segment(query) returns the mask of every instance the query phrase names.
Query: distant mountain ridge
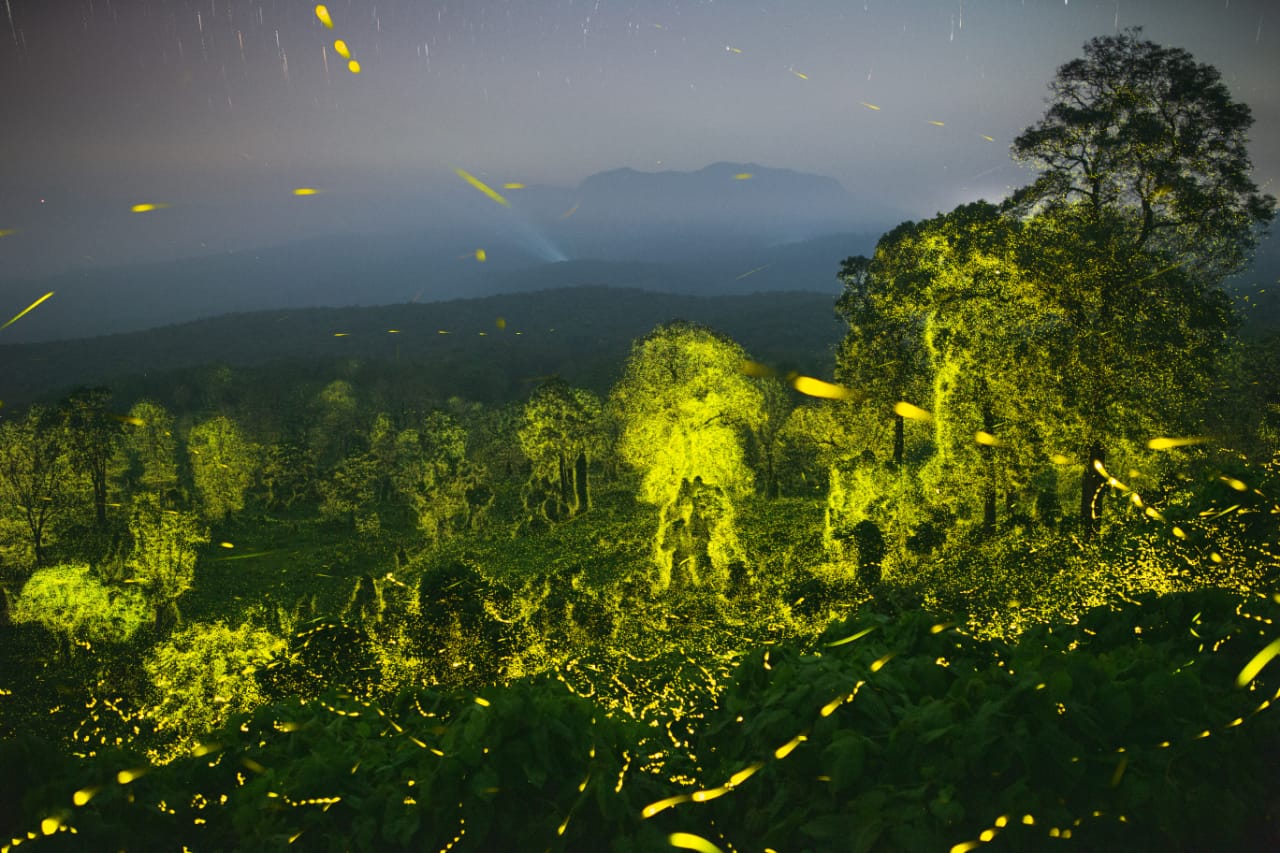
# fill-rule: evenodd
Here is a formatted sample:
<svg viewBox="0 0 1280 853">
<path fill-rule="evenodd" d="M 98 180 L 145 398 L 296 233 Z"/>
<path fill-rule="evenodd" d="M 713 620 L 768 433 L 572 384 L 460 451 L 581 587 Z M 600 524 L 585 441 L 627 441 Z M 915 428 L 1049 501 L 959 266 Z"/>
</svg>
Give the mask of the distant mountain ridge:
<svg viewBox="0 0 1280 853">
<path fill-rule="evenodd" d="M 119 333 L 232 312 L 308 306 L 369 305 L 436 301 L 509 292 L 593 284 L 712 295 L 776 289 L 834 291 L 840 259 L 872 249 L 877 233 L 856 231 L 856 200 L 833 179 L 759 164 L 722 162 L 692 172 L 613 170 L 590 176 L 575 188 L 536 187 L 501 189 L 510 207 L 502 207 L 462 182 L 440 196 L 437 218 L 414 231 L 395 234 L 342 234 L 281 245 L 164 262 L 85 270 L 36 280 L 0 283 L 0 299 L 17 310 L 49 290 L 56 296 L 0 335 L 0 342 L 21 343 Z"/>
</svg>

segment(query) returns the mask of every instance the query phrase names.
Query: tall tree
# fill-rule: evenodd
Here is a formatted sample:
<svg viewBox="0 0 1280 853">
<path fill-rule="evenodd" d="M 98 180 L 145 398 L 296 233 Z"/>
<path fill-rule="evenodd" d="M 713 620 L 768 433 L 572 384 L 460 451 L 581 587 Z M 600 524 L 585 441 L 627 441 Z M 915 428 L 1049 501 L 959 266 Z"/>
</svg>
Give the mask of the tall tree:
<svg viewBox="0 0 1280 853">
<path fill-rule="evenodd" d="M 125 420 L 122 448 L 127 459 L 127 476 L 132 489 L 153 492 L 163 506 L 168 504 L 178 486 L 177 461 L 177 443 L 173 433 L 174 420 L 171 414 L 160 404 L 150 400 L 142 400 L 132 406 Z"/>
<path fill-rule="evenodd" d="M 1136 323 L 1155 338 L 1126 338 L 1138 345 L 1131 350 L 1166 377 L 1171 366 L 1190 364 L 1202 374 L 1233 323 L 1221 283 L 1248 262 L 1259 236 L 1275 215 L 1275 199 L 1261 193 L 1251 179 L 1246 135 L 1253 121 L 1249 107 L 1233 100 L 1214 67 L 1196 62 L 1188 52 L 1143 40 L 1138 28 L 1096 39 L 1085 44 L 1085 56 L 1059 67 L 1045 116 L 1015 139 L 1013 155 L 1042 169 L 1034 184 L 1014 194 L 1009 209 L 1040 221 L 1032 262 L 1040 261 L 1043 294 L 1059 310 L 1070 347 L 1077 394 L 1112 393 L 1090 400 L 1100 417 L 1081 419 L 1082 486 L 1081 515 L 1086 533 L 1097 530 L 1096 502 L 1110 426 L 1106 415 L 1124 409 L 1122 397 L 1132 389 L 1108 376 L 1114 344 Z M 1162 386 L 1147 375 L 1141 385 Z"/>
<path fill-rule="evenodd" d="M 623 425 L 618 449 L 624 461 L 641 474 L 641 499 L 659 507 L 659 525 L 654 537 L 655 589 L 667 589 L 675 574 L 684 584 L 720 587 L 727 583 L 729 564 L 743 558 L 735 524 L 735 502 L 752 491 L 754 479 L 743 450 L 747 432 L 759 424 L 763 400 L 758 385 L 743 372 L 747 356 L 738 344 L 704 327 L 680 321 L 661 326 L 636 343 L 611 400 Z"/>
<path fill-rule="evenodd" d="M 595 395 L 584 389 L 573 388 L 558 377 L 540 384 L 524 407 L 522 422 L 517 433 L 521 449 L 532 465 L 531 477 L 549 482 L 555 491 L 557 510 L 553 513 L 557 518 L 575 515 L 589 508 L 590 498 L 588 475 L 590 457 L 597 452 L 601 439 L 602 404 Z"/>
<path fill-rule="evenodd" d="M 1141 39 L 1141 28 L 1132 28 L 1116 35 L 1094 38 L 1084 45 L 1084 56 L 1062 65 L 1050 85 L 1051 96 L 1045 116 L 1014 140 L 1013 155 L 1042 169 L 1035 183 L 1015 194 L 1014 202 L 1022 212 L 1083 204 L 1089 218 L 1114 217 L 1131 247 L 1161 252 L 1206 283 L 1215 283 L 1245 267 L 1252 255 L 1260 229 L 1274 217 L 1275 199 L 1259 192 L 1251 177 L 1246 135 L 1254 120 L 1248 105 L 1234 101 L 1215 67 L 1196 62 L 1189 52 Z"/>
<path fill-rule="evenodd" d="M 121 440 L 121 419 L 109 410 L 111 391 L 103 387 L 77 389 L 64 400 L 60 409 L 68 435 L 68 445 L 73 465 L 85 476 L 91 486 L 95 518 L 99 529 L 105 528 L 110 466 Z"/>
<path fill-rule="evenodd" d="M 28 530 L 36 568 L 46 565 L 49 525 L 75 505 L 76 481 L 67 446 L 67 438 L 56 414 L 33 406 L 23 420 L 0 422 L 0 497 L 7 509 L 20 517 Z"/>
<path fill-rule="evenodd" d="M 866 411 L 872 424 L 893 423 L 891 459 L 895 467 L 903 464 L 906 448 L 906 419 L 894 410 L 895 404 L 904 399 L 923 406 L 927 387 L 922 315 L 908 298 L 918 288 L 919 270 L 913 263 L 902 263 L 902 247 L 912 239 L 917 225 L 907 221 L 880 238 L 873 259 L 857 256 L 844 260 L 838 276 L 843 286 L 835 311 L 849 326 L 837 353 L 835 378 L 856 392 L 855 404 Z M 883 443 L 875 433 L 863 437 L 865 446 L 876 454 Z"/>
<path fill-rule="evenodd" d="M 208 531 L 194 514 L 163 509 L 157 495 L 150 493 L 141 493 L 133 498 L 128 525 L 133 544 L 125 565 L 133 572 L 135 581 L 146 591 L 154 610 L 156 625 L 180 621 L 177 599 L 192 586 L 199 548 L 210 541 Z"/>
<path fill-rule="evenodd" d="M 486 472 L 483 466 L 471 461 L 466 452 L 467 433 L 452 415 L 437 410 L 426 417 L 421 428 L 402 431 L 397 438 L 398 463 L 395 484 L 412 508 L 420 530 L 431 546 L 447 540 L 459 529 L 477 523 L 493 498 L 482 494 Z"/>
<path fill-rule="evenodd" d="M 245 439 L 236 423 L 228 417 L 219 416 L 193 427 L 188 435 L 187 444 L 196 489 L 200 496 L 203 514 L 208 520 L 227 520 L 232 513 L 243 509 L 245 493 L 252 481 L 256 467 L 256 447 Z"/>
</svg>

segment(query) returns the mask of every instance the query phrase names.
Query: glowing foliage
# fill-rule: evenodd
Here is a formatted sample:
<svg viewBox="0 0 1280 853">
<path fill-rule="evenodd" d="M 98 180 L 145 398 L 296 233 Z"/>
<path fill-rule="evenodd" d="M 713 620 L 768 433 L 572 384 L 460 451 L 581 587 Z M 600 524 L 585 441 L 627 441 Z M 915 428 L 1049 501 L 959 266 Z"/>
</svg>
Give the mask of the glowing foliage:
<svg viewBox="0 0 1280 853">
<path fill-rule="evenodd" d="M 210 542 L 208 532 L 195 514 L 162 509 L 157 495 L 143 492 L 133 498 L 129 519 L 129 531 L 133 544 L 125 565 L 133 574 L 133 578 L 147 593 L 154 605 L 158 622 L 165 613 L 177 618 L 177 599 L 192 586 L 199 547 Z"/>
<path fill-rule="evenodd" d="M 195 487 L 200 496 L 202 513 L 208 520 L 225 520 L 244 507 L 244 497 L 256 470 L 256 447 L 246 440 L 235 422 L 223 415 L 192 427 L 188 436 L 187 446 Z"/>
<path fill-rule="evenodd" d="M 653 586 L 666 590 L 677 572 L 683 583 L 723 587 L 731 561 L 742 559 L 736 528 L 734 501 L 752 491 L 754 479 L 743 453 L 745 434 L 761 421 L 762 391 L 740 369 L 747 356 L 736 344 L 701 326 L 676 322 L 660 327 L 635 344 L 621 381 L 614 387 L 611 403 L 623 423 L 619 456 L 641 474 L 641 499 L 659 507 L 659 524 L 652 549 L 658 572 Z"/>
<path fill-rule="evenodd" d="M 144 660 L 143 666 L 155 689 L 157 700 L 147 711 L 160 731 L 170 734 L 181 744 L 220 725 L 233 715 L 251 710 L 264 700 L 256 673 L 284 651 L 287 643 L 267 632 L 245 623 L 234 629 L 220 622 L 194 624 L 155 646 Z"/>
<path fill-rule="evenodd" d="M 517 432 L 521 450 L 531 463 L 531 480 L 526 499 L 526 508 L 549 522 L 578 515 L 590 507 L 589 473 L 590 463 L 601 451 L 603 442 L 602 405 L 595 395 L 583 389 L 571 388 L 560 379 L 552 379 L 539 386 L 524 406 L 522 421 Z"/>
<path fill-rule="evenodd" d="M 428 415 L 420 430 L 405 430 L 394 439 L 400 465 L 395 477 L 396 486 L 409 502 L 417 520 L 418 528 L 431 546 L 445 541 L 456 532 L 480 522 L 493 495 L 483 496 L 483 488 L 486 472 L 483 466 L 470 460 L 466 451 L 467 434 L 455 418 L 445 412 L 437 411 Z"/>
<path fill-rule="evenodd" d="M 75 645 L 86 645 L 92 642 L 125 642 L 147 621 L 147 609 L 140 592 L 128 587 L 106 587 L 94 576 L 87 565 L 59 565 L 36 571 L 24 585 L 9 615 L 14 622 L 37 622 L 62 639 L 63 654 L 69 653 Z"/>
<path fill-rule="evenodd" d="M 178 486 L 176 440 L 173 434 L 174 424 L 172 415 L 160 404 L 144 399 L 133 405 L 129 412 L 129 422 L 123 432 L 122 449 L 125 455 L 125 476 L 129 485 L 155 494 L 164 507 Z"/>
<path fill-rule="evenodd" d="M 32 406 L 24 419 L 0 421 L 0 506 L 5 516 L 17 516 L 26 528 L 35 566 L 44 564 L 49 536 L 53 523 L 73 509 L 76 486 L 65 431 L 54 413 Z"/>
</svg>

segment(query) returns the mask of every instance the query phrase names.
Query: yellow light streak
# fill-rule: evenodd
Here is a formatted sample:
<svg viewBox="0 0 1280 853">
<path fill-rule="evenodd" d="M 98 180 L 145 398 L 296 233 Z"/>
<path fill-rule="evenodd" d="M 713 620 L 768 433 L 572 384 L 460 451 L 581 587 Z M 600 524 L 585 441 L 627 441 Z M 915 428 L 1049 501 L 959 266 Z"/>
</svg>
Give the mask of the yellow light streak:
<svg viewBox="0 0 1280 853">
<path fill-rule="evenodd" d="M 701 853 L 722 853 L 719 847 L 702 837 L 691 833 L 681 832 L 676 832 L 668 835 L 668 842 L 674 847 L 697 851 Z"/>
<path fill-rule="evenodd" d="M 332 29 L 334 26 L 329 12 L 326 6 L 322 5 L 317 5 L 315 8 L 315 13 L 320 22 L 327 28 Z"/>
<path fill-rule="evenodd" d="M 497 203 L 505 207 L 510 207 L 510 203 L 502 195 L 479 179 L 462 168 L 455 168 L 455 173 L 473 187 Z"/>
<path fill-rule="evenodd" d="M 646 806 L 641 813 L 642 818 L 648 819 L 666 809 L 687 801 L 691 798 L 687 795 L 677 795 L 657 801 Z"/>
<path fill-rule="evenodd" d="M 800 734 L 795 737 L 775 750 L 774 757 L 779 760 L 784 759 L 794 751 L 799 745 L 807 740 L 806 734 Z"/>
<path fill-rule="evenodd" d="M 846 387 L 805 376 L 797 376 L 792 381 L 792 386 L 799 392 L 805 395 L 824 399 L 845 400 L 854 397 L 854 392 Z"/>
<path fill-rule="evenodd" d="M 834 648 L 857 640 L 876 630 L 876 626 L 871 626 L 856 633 L 848 637 L 828 644 L 828 648 Z"/>
<path fill-rule="evenodd" d="M 86 805 L 101 789 L 100 786 L 92 786 L 77 790 L 73 796 L 73 804 L 78 807 Z"/>
<path fill-rule="evenodd" d="M 896 656 L 896 652 L 890 652 L 873 662 L 869 668 L 872 673 L 877 672 L 894 657 Z"/>
<path fill-rule="evenodd" d="M 54 291 L 50 291 L 39 298 L 4 324 L 0 329 L 6 328 L 11 325 L 54 295 Z"/>
<path fill-rule="evenodd" d="M 514 190 L 523 189 L 527 187 L 524 183 L 516 182 L 508 182 L 503 185 L 503 189 Z"/>
<path fill-rule="evenodd" d="M 859 103 L 865 107 L 871 110 L 876 111 L 881 111 L 881 107 L 877 105 L 867 102 L 863 101 Z"/>
<path fill-rule="evenodd" d="M 738 173 L 734 175 L 734 180 L 747 180 L 753 178 L 753 173 L 744 172 L 742 173 Z"/>
<path fill-rule="evenodd" d="M 726 787 L 731 788 L 735 788 L 758 771 L 764 766 L 763 762 L 756 762 L 733 774 L 726 783 Z"/>
<path fill-rule="evenodd" d="M 1261 670 L 1275 657 L 1280 653 L 1280 639 L 1276 639 L 1261 650 L 1247 663 L 1236 678 L 1237 686 L 1242 687 L 1254 680 Z"/>
<path fill-rule="evenodd" d="M 348 62 L 348 70 L 353 74 L 359 74 L 361 71 L 361 67 L 359 62 L 353 59 Z"/>
<path fill-rule="evenodd" d="M 169 207 L 168 203 L 139 203 L 131 206 L 130 211 L 134 213 L 142 213 L 149 212 Z"/>
<path fill-rule="evenodd" d="M 1188 437 L 1155 437 L 1149 440 L 1147 445 L 1149 449 L 1154 450 L 1161 451 L 1179 447 L 1201 444 L 1207 442 L 1209 438 L 1202 436 L 1192 436 Z"/>
<path fill-rule="evenodd" d="M 908 419 L 926 422 L 932 421 L 932 416 L 930 412 L 905 401 L 900 401 L 894 405 L 893 411 L 897 415 Z"/>
<path fill-rule="evenodd" d="M 345 59 L 351 59 L 351 53 L 345 41 L 340 39 L 334 41 L 334 50 L 340 56 Z"/>
</svg>

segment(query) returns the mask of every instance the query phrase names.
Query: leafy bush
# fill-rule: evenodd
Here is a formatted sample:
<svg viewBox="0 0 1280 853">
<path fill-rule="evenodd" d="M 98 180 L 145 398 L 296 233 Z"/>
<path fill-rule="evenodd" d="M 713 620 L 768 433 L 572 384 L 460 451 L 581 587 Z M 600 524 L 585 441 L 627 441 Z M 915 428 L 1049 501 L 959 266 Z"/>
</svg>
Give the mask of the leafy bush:
<svg viewBox="0 0 1280 853">
<path fill-rule="evenodd" d="M 124 642 L 148 621 L 148 610 L 142 596 L 136 589 L 125 587 L 107 587 L 91 574 L 88 565 L 60 565 L 36 571 L 24 586 L 11 612 L 13 622 L 37 622 L 62 639 L 64 656 L 69 653 L 73 644 L 88 645 L 93 642 Z"/>
<path fill-rule="evenodd" d="M 230 715 L 247 711 L 264 701 L 255 674 L 285 650 L 285 642 L 271 634 L 246 623 L 234 629 L 223 623 L 193 625 L 154 647 L 143 662 L 158 697 L 146 713 L 155 720 L 157 730 L 172 737 L 176 746 L 223 723 Z"/>
</svg>

